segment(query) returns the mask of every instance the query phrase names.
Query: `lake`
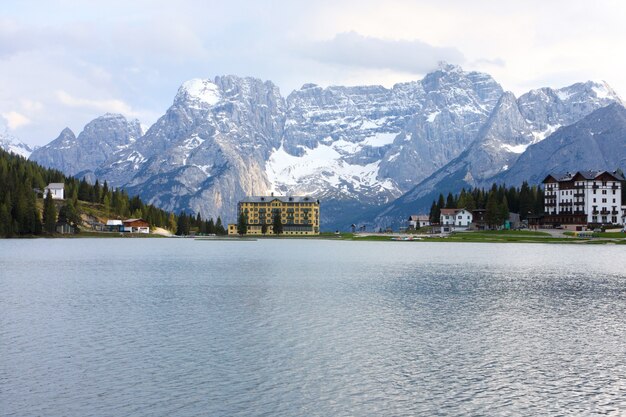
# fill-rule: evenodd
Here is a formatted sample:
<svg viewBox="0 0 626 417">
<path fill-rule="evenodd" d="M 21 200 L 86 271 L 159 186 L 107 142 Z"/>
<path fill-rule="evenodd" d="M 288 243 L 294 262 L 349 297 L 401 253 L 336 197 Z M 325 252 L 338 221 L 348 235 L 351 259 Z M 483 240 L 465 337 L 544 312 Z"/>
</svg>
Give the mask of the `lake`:
<svg viewBox="0 0 626 417">
<path fill-rule="evenodd" d="M 403 416 L 426 415 L 624 415 L 626 411 L 626 246 L 590 245 L 322 241 L 318 240 L 261 240 L 253 242 L 196 241 L 189 239 L 0 239 L 0 415 L 91 416 Z"/>
</svg>

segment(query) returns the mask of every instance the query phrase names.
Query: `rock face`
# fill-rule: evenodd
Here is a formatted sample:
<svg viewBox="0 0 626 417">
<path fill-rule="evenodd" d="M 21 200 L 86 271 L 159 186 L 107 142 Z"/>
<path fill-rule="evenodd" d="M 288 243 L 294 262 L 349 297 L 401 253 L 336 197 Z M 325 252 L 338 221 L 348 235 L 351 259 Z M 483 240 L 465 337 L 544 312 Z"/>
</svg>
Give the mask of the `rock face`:
<svg viewBox="0 0 626 417">
<path fill-rule="evenodd" d="M 65 128 L 57 138 L 48 144 L 35 150 L 31 155 L 30 159 L 42 165 L 60 170 L 66 174 L 81 176 L 94 171 L 103 164 L 113 155 L 130 146 L 142 135 L 141 127 L 137 120 L 128 121 L 124 116 L 117 114 L 105 114 L 87 124 L 77 138 L 69 128 Z"/>
<path fill-rule="evenodd" d="M 390 88 L 375 86 L 321 88 L 313 84 L 306 84 L 283 99 L 274 83 L 257 79 L 228 76 L 187 81 L 180 88 L 170 108 L 144 135 L 140 135 L 138 122 L 128 122 L 120 116 L 107 115 L 91 122 L 77 138 L 67 129 L 55 141 L 35 152 L 31 159 L 74 175 L 88 175 L 104 180 L 165 209 L 198 213 L 205 217 L 221 216 L 224 221 L 235 221 L 236 202 L 247 195 L 269 194 L 312 194 L 322 200 L 321 220 L 323 229 L 342 228 L 354 222 L 359 213 L 379 225 L 401 221 L 405 216 L 430 205 L 433 193 L 457 191 L 462 187 L 481 185 L 511 170 L 520 155 L 562 126 L 571 125 L 598 109 L 621 100 L 606 84 L 587 82 L 556 90 L 546 88 L 532 91 L 518 98 L 506 92 L 487 74 L 467 72 L 456 66 L 444 64 L 420 81 L 398 84 Z"/>
<path fill-rule="evenodd" d="M 309 83 L 288 96 L 285 131 L 280 148 L 273 153 L 268 164 L 268 175 L 276 190 L 281 193 L 305 192 L 317 195 L 324 199 L 355 200 L 370 204 L 380 204 L 392 200 L 459 154 L 472 142 L 502 93 L 501 87 L 488 75 L 474 72 L 465 72 L 457 66 L 442 65 L 439 69 L 417 82 L 398 84 L 391 89 L 378 86 L 354 87 L 330 87 L 325 89 Z"/>
<path fill-rule="evenodd" d="M 210 217 L 235 218 L 236 202 L 246 195 L 267 194 L 272 187 L 265 173 L 265 164 L 274 148 L 279 148 L 285 120 L 285 102 L 274 84 L 256 79 L 226 76 L 216 77 L 214 81 L 195 79 L 184 83 L 180 88 L 171 107 L 136 143 L 118 154 L 96 171 L 97 177 L 109 180 L 113 186 L 124 186 L 130 193 L 137 194 L 147 201 L 169 210 L 184 210 Z"/>
<path fill-rule="evenodd" d="M 8 152 L 16 154 L 21 156 L 27 159 L 34 150 L 29 146 L 17 138 L 8 133 L 7 129 L 3 129 L 3 131 L 0 131 L 0 148 Z"/>
<path fill-rule="evenodd" d="M 412 212 L 428 210 L 432 202 L 440 193 L 457 192 L 464 188 L 479 186 L 487 187 L 501 178 L 509 185 L 519 185 L 530 177 L 524 172 L 516 177 L 506 174 L 531 145 L 539 143 L 560 127 L 571 125 L 598 109 L 614 104 L 620 104 L 622 99 L 605 83 L 586 82 L 577 84 L 557 90 L 546 88 L 531 91 L 517 99 L 509 92 L 503 94 L 475 140 L 462 154 L 434 173 L 396 201 L 383 209 L 374 218 L 373 223 L 377 225 L 398 224 Z M 604 164 L 600 158 L 596 163 Z"/>
<path fill-rule="evenodd" d="M 619 168 L 626 169 L 626 110 L 622 105 L 615 103 L 597 110 L 581 120 L 574 124 L 560 129 L 543 141 L 529 147 L 509 170 L 494 178 L 494 181 L 509 184 L 518 184 L 524 181 L 532 183 L 540 183 L 549 173 L 558 173 L 581 170 L 606 170 L 613 171 Z"/>
</svg>

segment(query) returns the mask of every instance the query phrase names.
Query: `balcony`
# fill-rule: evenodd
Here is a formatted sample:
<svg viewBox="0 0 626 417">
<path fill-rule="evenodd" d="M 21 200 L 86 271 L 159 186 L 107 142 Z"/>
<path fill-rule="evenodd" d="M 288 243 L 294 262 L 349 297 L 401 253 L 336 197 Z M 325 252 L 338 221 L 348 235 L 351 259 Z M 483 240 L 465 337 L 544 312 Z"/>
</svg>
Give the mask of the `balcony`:
<svg viewBox="0 0 626 417">
<path fill-rule="evenodd" d="M 575 192 L 574 197 L 576 197 L 580 198 L 585 196 L 585 194 L 583 193 L 576 193 Z"/>
</svg>

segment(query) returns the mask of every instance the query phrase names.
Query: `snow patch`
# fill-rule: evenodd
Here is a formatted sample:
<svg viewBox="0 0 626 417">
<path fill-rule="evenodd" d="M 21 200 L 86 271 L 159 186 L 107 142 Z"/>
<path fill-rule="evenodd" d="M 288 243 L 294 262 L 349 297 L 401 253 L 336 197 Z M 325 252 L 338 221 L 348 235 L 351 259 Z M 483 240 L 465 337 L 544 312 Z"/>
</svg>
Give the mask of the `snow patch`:
<svg viewBox="0 0 626 417">
<path fill-rule="evenodd" d="M 528 147 L 530 144 L 511 145 L 507 144 L 503 144 L 502 143 L 501 148 L 509 152 L 519 154 L 523 153 Z"/>
<path fill-rule="evenodd" d="M 562 89 L 560 90 L 556 90 L 555 92 L 558 98 L 562 101 L 569 99 L 573 94 L 569 92 Z"/>
<path fill-rule="evenodd" d="M 194 101 L 204 103 L 210 105 L 216 105 L 221 99 L 221 95 L 218 86 L 209 80 L 197 79 L 193 79 L 183 83 L 180 89 L 181 92 L 185 92 L 188 98 Z"/>
<path fill-rule="evenodd" d="M 381 147 L 387 145 L 392 144 L 399 133 L 400 132 L 382 132 L 365 138 L 361 143 L 362 145 L 374 147 Z"/>
<path fill-rule="evenodd" d="M 601 83 L 593 86 L 592 89 L 596 95 L 598 99 L 604 99 L 611 98 L 611 93 L 605 83 Z"/>
<path fill-rule="evenodd" d="M 283 146 L 273 152 L 267 164 L 266 169 L 269 181 L 273 184 L 274 190 L 282 189 L 286 187 L 292 188 L 302 184 L 310 185 L 311 180 L 320 180 L 335 188 L 348 183 L 356 190 L 364 186 L 368 187 L 379 186 L 389 189 L 396 190 L 390 181 L 379 181 L 377 177 L 379 169 L 380 161 L 364 165 L 350 164 L 343 160 L 339 150 L 345 150 L 351 145 L 356 145 L 346 141 L 342 140 L 329 145 L 320 144 L 314 149 L 305 148 L 305 154 L 299 157 L 288 154 Z"/>
<path fill-rule="evenodd" d="M 433 123 L 438 115 L 441 113 L 440 111 L 436 111 L 431 113 L 427 116 L 427 120 L 429 123 Z"/>
</svg>

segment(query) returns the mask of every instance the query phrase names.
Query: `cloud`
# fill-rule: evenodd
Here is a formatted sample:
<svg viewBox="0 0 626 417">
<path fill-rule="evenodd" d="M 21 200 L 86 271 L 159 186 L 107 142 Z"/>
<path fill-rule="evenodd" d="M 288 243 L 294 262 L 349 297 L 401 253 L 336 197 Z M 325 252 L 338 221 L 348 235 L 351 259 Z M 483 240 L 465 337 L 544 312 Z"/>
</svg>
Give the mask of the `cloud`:
<svg viewBox="0 0 626 417">
<path fill-rule="evenodd" d="M 132 109 L 130 105 L 119 99 L 104 99 L 100 100 L 80 98 L 71 95 L 63 90 L 55 92 L 59 102 L 69 107 L 94 109 L 98 111 L 105 112 L 119 113 L 130 116 L 136 116 L 136 112 Z"/>
<path fill-rule="evenodd" d="M 315 60 L 331 64 L 338 64 L 346 66 L 364 68 L 387 69 L 411 73 L 424 73 L 436 67 L 439 62 L 444 61 L 456 64 L 462 64 L 465 60 L 463 54 L 455 48 L 433 46 L 420 40 L 390 40 L 364 36 L 355 32 L 338 33 L 332 40 L 314 42 L 306 45 L 304 55 Z"/>
<path fill-rule="evenodd" d="M 16 129 L 20 127 L 25 126 L 31 123 L 30 119 L 22 114 L 15 111 L 10 111 L 1 114 L 6 121 L 8 127 L 12 130 Z"/>
</svg>

